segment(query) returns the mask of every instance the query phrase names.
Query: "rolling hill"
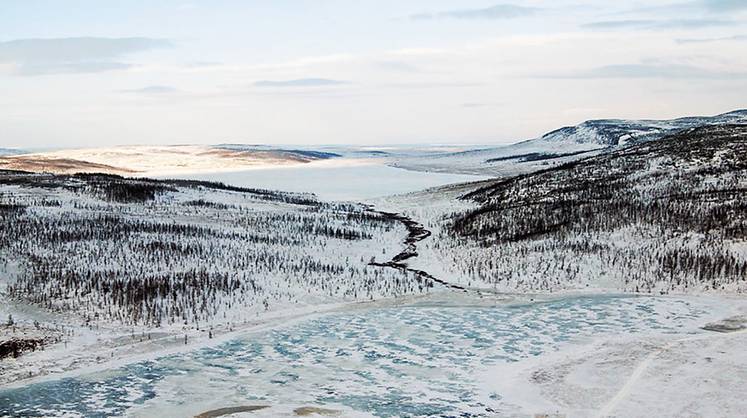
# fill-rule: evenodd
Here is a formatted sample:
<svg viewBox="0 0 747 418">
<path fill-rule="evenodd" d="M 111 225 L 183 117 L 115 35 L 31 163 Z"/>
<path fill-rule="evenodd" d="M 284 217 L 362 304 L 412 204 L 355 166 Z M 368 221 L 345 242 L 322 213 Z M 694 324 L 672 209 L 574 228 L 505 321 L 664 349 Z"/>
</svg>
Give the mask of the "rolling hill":
<svg viewBox="0 0 747 418">
<path fill-rule="evenodd" d="M 474 205 L 448 217 L 438 236 L 437 257 L 455 268 L 452 276 L 477 286 L 530 291 L 543 291 L 567 288 L 613 288 L 637 292 L 693 292 L 708 291 L 747 292 L 747 125 L 704 125 L 684 130 L 658 140 L 644 142 L 533 173 L 481 183 L 475 190 L 462 195 L 461 200 Z"/>
</svg>

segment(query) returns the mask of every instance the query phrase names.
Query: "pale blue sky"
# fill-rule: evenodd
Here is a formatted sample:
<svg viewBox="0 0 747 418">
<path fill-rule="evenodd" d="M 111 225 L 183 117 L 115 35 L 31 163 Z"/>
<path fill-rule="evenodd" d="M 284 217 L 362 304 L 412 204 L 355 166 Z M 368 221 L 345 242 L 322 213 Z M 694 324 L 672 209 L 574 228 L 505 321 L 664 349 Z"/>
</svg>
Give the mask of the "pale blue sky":
<svg viewBox="0 0 747 418">
<path fill-rule="evenodd" d="M 692 114 L 713 114 L 747 106 L 747 0 L 583 1 L 535 1 L 504 3 L 492 1 L 322 1 L 67 1 L 1 0 L 0 13 L 0 146 L 24 147 L 233 142 L 319 144 L 344 143 L 502 143 L 531 138 L 558 126 L 600 117 L 661 118 Z"/>
</svg>

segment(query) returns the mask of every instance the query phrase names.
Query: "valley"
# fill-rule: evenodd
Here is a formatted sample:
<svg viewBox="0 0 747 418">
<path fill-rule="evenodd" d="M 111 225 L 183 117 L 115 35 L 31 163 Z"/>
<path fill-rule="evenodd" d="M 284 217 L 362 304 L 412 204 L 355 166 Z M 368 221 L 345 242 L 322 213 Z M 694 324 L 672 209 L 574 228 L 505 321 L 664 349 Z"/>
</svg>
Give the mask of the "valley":
<svg viewBox="0 0 747 418">
<path fill-rule="evenodd" d="M 722 387 L 738 387 L 747 377 L 740 365 L 747 324 L 747 220 L 745 216 L 747 129 L 739 110 L 709 120 L 686 118 L 650 129 L 635 124 L 610 122 L 597 131 L 561 130 L 532 141 L 488 151 L 402 153 L 351 159 L 348 150 L 295 150 L 295 167 L 209 172 L 185 159 L 189 172 L 149 179 L 147 165 L 119 164 L 139 172 L 131 177 L 103 173 L 0 171 L 0 311 L 4 359 L 0 360 L 0 415 L 49 416 L 192 416 L 237 408 L 247 415 L 294 416 L 311 410 L 346 416 L 619 416 L 639 416 L 655 409 L 659 416 L 680 416 L 688 407 L 706 415 L 730 415 L 741 408 L 739 394 Z M 401 169 L 417 159 L 444 175 Z M 667 386 L 665 402 L 650 398 L 645 388 Z M 268 190 L 282 178 L 286 174 L 291 191 Z M 703 395 L 715 400 L 688 406 L 686 399 Z M 226 152 L 257 152 L 232 144 Z M 112 163 L 87 156 L 86 164 Z M 368 186 L 384 171 L 380 185 Z M 705 381 L 705 395 L 694 389 Z"/>
</svg>

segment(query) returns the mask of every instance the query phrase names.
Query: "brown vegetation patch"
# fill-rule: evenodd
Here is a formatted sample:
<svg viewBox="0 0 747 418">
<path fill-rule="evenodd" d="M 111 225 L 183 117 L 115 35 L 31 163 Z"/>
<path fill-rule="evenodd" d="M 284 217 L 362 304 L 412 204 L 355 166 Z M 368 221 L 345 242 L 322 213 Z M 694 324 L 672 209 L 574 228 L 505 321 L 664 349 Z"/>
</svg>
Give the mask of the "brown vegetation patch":
<svg viewBox="0 0 747 418">
<path fill-rule="evenodd" d="M 252 412 L 264 409 L 269 408 L 269 406 L 263 405 L 253 405 L 251 406 L 243 406 L 229 407 L 217 409 L 205 412 L 195 416 L 195 418 L 215 418 L 227 415 L 245 412 Z"/>
<path fill-rule="evenodd" d="M 42 157 L 26 156 L 14 156 L 8 157 L 0 158 L 0 168 L 3 169 L 33 172 L 45 172 L 59 174 L 72 174 L 82 172 L 97 172 L 109 174 L 127 174 L 135 173 L 136 171 L 104 164 L 98 164 L 80 160 L 65 158 Z"/>
<path fill-rule="evenodd" d="M 340 416 L 342 411 L 337 410 L 321 408 L 317 407 L 312 407 L 306 406 L 308 407 L 300 407 L 295 409 L 294 412 L 297 416 L 324 415 L 325 416 Z"/>
</svg>

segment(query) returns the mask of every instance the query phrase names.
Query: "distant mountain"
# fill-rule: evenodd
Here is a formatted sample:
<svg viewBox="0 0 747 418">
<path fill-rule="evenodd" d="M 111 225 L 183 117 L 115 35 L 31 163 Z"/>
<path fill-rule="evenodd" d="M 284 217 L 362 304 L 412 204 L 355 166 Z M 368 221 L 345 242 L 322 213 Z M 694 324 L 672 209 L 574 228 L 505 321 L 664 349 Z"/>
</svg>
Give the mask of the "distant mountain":
<svg viewBox="0 0 747 418">
<path fill-rule="evenodd" d="M 399 167 L 421 171 L 449 172 L 503 176 L 508 176 L 527 173 L 606 152 L 621 147 L 658 139 L 691 128 L 703 126 L 727 124 L 747 124 L 747 108 L 713 116 L 686 117 L 670 120 L 622 120 L 616 119 L 590 120 L 575 126 L 565 127 L 550 132 L 538 138 L 506 146 L 429 156 L 401 159 L 394 164 Z"/>
</svg>

